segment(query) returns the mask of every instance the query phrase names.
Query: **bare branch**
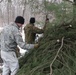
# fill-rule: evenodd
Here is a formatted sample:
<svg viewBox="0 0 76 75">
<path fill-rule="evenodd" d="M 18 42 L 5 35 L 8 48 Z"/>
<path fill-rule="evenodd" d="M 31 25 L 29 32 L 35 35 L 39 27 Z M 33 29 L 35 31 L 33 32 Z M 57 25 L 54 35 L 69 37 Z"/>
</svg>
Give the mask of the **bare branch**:
<svg viewBox="0 0 76 75">
<path fill-rule="evenodd" d="M 60 48 L 58 50 L 56 55 L 50 65 L 50 75 L 52 75 L 52 66 L 54 62 L 58 56 L 58 55 L 60 51 L 63 46 L 63 42 L 64 38 L 63 36 Z"/>
</svg>

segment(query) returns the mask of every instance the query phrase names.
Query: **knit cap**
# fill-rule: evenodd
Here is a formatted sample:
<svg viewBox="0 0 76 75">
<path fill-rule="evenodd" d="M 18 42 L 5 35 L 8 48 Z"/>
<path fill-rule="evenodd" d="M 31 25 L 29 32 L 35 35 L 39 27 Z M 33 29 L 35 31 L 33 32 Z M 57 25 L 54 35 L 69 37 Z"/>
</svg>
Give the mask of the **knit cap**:
<svg viewBox="0 0 76 75">
<path fill-rule="evenodd" d="M 24 24 L 24 20 L 26 20 L 21 16 L 17 16 L 15 20 L 15 24 L 16 23 Z"/>
</svg>

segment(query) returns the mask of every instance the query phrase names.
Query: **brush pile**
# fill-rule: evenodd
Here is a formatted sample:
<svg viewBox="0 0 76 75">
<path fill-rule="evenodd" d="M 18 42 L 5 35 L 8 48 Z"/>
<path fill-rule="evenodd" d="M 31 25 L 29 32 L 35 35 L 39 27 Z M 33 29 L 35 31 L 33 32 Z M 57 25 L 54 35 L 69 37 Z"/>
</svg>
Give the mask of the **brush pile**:
<svg viewBox="0 0 76 75">
<path fill-rule="evenodd" d="M 34 49 L 29 51 L 29 53 L 26 53 L 25 56 L 20 59 L 20 69 L 17 75 L 75 75 L 76 73 L 76 26 L 73 22 L 73 25 L 72 22 L 68 22 L 70 23 L 63 23 L 58 25 L 49 23 L 47 26 L 46 31 L 45 31 L 43 39 L 41 39 L 40 43 L 39 41 L 40 47 L 38 49 Z"/>
</svg>

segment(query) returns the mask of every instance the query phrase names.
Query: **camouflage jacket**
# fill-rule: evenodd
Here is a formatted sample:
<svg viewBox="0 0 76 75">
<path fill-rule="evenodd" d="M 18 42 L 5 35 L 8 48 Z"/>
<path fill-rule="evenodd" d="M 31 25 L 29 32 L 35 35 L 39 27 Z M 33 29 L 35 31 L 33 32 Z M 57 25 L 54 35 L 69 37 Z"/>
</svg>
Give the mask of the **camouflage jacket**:
<svg viewBox="0 0 76 75">
<path fill-rule="evenodd" d="M 16 24 L 17 23 L 14 23 L 10 25 L 4 27 L 1 34 L 1 50 L 6 51 L 15 51 L 15 50 L 17 47 L 18 44 L 22 49 L 29 49 L 34 48 L 34 45 L 32 44 L 27 44 L 24 42 L 23 41 L 22 37 L 20 33 L 19 28 Z"/>
<path fill-rule="evenodd" d="M 35 25 L 27 24 L 24 28 L 25 37 L 25 41 L 29 44 L 31 44 L 35 43 L 36 33 L 40 34 L 44 32 L 44 30 L 42 29 L 40 29 L 34 26 Z"/>
</svg>

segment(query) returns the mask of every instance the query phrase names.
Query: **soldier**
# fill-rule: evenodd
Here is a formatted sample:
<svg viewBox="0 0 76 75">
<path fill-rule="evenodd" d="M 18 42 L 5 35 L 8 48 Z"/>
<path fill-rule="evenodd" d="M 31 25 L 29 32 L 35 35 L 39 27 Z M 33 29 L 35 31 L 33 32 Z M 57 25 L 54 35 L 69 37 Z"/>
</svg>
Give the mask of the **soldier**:
<svg viewBox="0 0 76 75">
<path fill-rule="evenodd" d="M 23 23 L 24 25 L 24 18 L 21 16 L 17 16 L 14 23 L 10 25 L 5 26 L 2 31 L 1 36 L 1 57 L 3 61 L 3 71 L 2 75 L 9 75 L 10 72 L 10 75 L 16 75 L 17 71 L 18 71 L 19 67 L 18 59 L 15 52 L 17 51 L 15 51 L 16 49 L 18 44 L 22 49 L 29 49 L 38 47 L 38 44 L 27 44 L 24 42 L 23 41 L 22 37 L 20 33 L 19 28 L 22 27 Z"/>
<path fill-rule="evenodd" d="M 38 29 L 40 28 L 35 27 L 34 22 L 35 24 L 35 18 L 33 17 L 30 18 L 30 23 L 25 26 L 24 29 L 25 37 L 25 41 L 29 44 L 34 44 L 35 42 L 36 34 L 38 33 L 39 34 L 44 33 L 44 31 L 45 25 L 43 29 Z"/>
</svg>

